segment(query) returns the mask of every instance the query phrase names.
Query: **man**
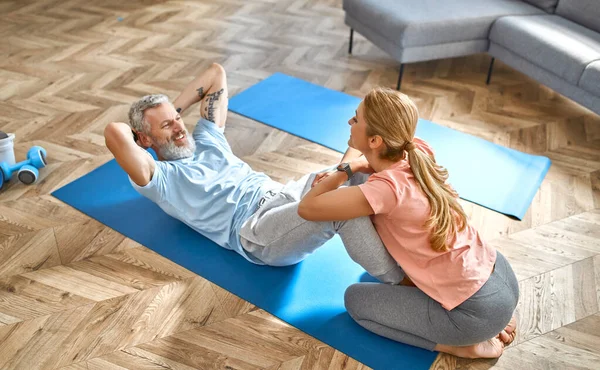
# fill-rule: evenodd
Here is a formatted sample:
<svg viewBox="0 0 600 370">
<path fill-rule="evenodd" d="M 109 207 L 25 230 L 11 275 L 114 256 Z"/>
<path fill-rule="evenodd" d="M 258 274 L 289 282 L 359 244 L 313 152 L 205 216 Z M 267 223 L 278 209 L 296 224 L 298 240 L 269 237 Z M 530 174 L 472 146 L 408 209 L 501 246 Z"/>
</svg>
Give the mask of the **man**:
<svg viewBox="0 0 600 370">
<path fill-rule="evenodd" d="M 250 166 L 234 155 L 224 135 L 228 101 L 226 73 L 220 65 L 214 64 L 192 81 L 172 103 L 163 95 L 148 95 L 133 103 L 129 112 L 129 123 L 115 122 L 108 124 L 105 130 L 106 145 L 129 176 L 132 186 L 141 194 L 154 202 L 163 210 L 222 247 L 235 251 L 252 263 L 279 266 L 291 265 L 300 262 L 337 233 L 341 236 L 351 256 L 365 267 L 369 273 L 383 281 L 396 283 L 403 279 L 400 270 L 389 254 L 378 256 L 367 253 L 366 245 L 376 243 L 374 250 L 385 250 L 369 218 L 365 217 L 340 222 L 310 222 L 298 216 L 298 203 L 310 188 L 316 174 L 308 175 L 299 181 L 284 185 L 274 181 L 265 174 L 251 170 Z M 191 136 L 184 125 L 180 114 L 196 102 L 200 102 L 200 118 Z M 151 148 L 157 153 L 158 161 L 154 160 L 145 149 Z"/>
</svg>

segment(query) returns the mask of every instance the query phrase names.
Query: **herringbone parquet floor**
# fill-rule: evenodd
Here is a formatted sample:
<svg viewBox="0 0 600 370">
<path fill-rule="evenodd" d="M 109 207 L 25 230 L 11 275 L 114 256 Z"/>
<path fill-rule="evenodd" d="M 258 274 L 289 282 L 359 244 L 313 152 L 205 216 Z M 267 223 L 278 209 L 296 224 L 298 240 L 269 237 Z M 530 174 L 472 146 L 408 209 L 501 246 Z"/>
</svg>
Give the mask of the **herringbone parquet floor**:
<svg viewBox="0 0 600 370">
<path fill-rule="evenodd" d="M 187 83 L 213 61 L 226 68 L 231 96 L 277 71 L 362 97 L 374 85 L 395 86 L 398 64 L 359 35 L 355 35 L 354 55 L 347 55 L 348 28 L 344 24 L 340 0 L 237 0 L 155 1 L 16 0 L 0 2 L 0 130 L 16 133 L 16 158 L 21 161 L 32 144 L 47 148 L 49 165 L 41 171 L 41 182 L 29 187 L 12 181 L 0 194 L 0 369 L 178 369 L 213 368 L 238 369 L 361 369 L 365 366 L 82 214 L 48 194 L 111 159 L 101 134 L 109 121 L 124 120 L 129 104 L 143 94 L 162 91 L 174 99 Z M 416 100 L 422 117 L 521 151 L 546 155 L 554 162 L 523 221 L 518 222 L 468 202 L 461 203 L 486 239 L 509 258 L 520 280 L 521 296 L 518 308 L 519 336 L 499 360 L 462 361 L 450 356 L 439 356 L 433 368 L 510 369 L 597 369 L 600 355 L 600 117 L 498 62 L 491 85 L 484 85 L 489 56 L 479 55 L 407 65 L 402 90 Z M 226 133 L 235 153 L 278 180 L 285 181 L 337 162 L 342 155 L 230 113 Z M 200 115 L 191 108 L 184 118 L 190 127 Z"/>
</svg>

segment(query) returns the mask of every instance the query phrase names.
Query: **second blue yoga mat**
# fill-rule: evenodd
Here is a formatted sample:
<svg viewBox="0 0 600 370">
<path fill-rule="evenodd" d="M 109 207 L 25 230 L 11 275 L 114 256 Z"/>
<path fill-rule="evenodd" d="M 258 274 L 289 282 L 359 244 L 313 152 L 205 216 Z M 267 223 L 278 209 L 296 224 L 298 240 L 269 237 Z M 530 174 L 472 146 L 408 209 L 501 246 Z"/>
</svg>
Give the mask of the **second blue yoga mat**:
<svg viewBox="0 0 600 370">
<path fill-rule="evenodd" d="M 550 161 L 547 157 L 531 155 L 498 145 L 477 137 L 424 120 L 420 118 L 417 128 L 416 135 L 429 143 L 435 152 L 437 162 L 448 169 L 450 183 L 463 199 L 518 219 L 523 218 L 550 166 Z M 350 131 L 347 121 L 352 117 L 361 100 L 356 97 L 307 82 L 281 73 L 277 73 L 230 98 L 228 110 L 340 152 L 345 152 Z"/>
<path fill-rule="evenodd" d="M 136 192 L 130 184 L 126 174 L 114 159 L 104 165 L 56 191 L 52 195 L 100 222 L 270 313 L 306 333 L 375 369 L 402 369 L 427 370 L 432 365 L 437 353 L 406 345 L 375 335 L 355 323 L 347 313 L 344 306 L 344 293 L 347 287 L 359 281 L 373 281 L 362 268 L 350 259 L 339 237 L 335 237 L 302 262 L 292 267 L 274 267 L 254 265 L 235 253 L 221 247 L 165 213 L 156 205 Z"/>
</svg>

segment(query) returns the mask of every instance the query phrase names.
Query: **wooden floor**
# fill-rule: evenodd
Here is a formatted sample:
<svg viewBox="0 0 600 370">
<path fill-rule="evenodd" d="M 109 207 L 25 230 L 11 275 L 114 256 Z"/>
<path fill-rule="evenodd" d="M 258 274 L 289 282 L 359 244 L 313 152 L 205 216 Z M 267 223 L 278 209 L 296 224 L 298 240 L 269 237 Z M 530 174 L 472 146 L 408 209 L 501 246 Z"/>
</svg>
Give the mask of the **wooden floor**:
<svg viewBox="0 0 600 370">
<path fill-rule="evenodd" d="M 101 134 L 106 123 L 125 119 L 129 104 L 142 95 L 161 91 L 174 98 L 187 82 L 212 62 L 220 63 L 227 69 L 231 96 L 278 71 L 360 97 L 376 85 L 395 86 L 398 63 L 356 33 L 353 55 L 347 54 L 349 29 L 344 25 L 340 0 L 223 0 L 169 1 L 3 0 L 0 5 L 0 130 L 16 133 L 16 158 L 22 161 L 32 144 L 47 148 L 49 165 L 41 171 L 41 182 L 30 187 L 12 181 L 0 194 L 0 369 L 190 369 L 197 368 L 246 369 L 363 369 L 367 367 L 110 229 L 52 197 L 50 193 L 111 159 Z M 600 117 L 497 61 L 491 85 L 484 84 L 490 57 L 477 55 L 407 65 L 402 89 L 417 102 L 422 117 L 518 150 L 548 156 L 553 163 L 523 220 L 519 222 L 467 202 L 462 203 L 477 229 L 512 262 L 520 281 L 521 295 L 518 308 L 519 336 L 498 361 L 468 361 L 440 355 L 434 369 L 598 369 L 600 353 Z M 281 182 L 337 162 L 342 155 L 230 113 L 226 133 L 235 153 Z M 184 118 L 190 129 L 199 115 L 190 110 Z"/>
</svg>

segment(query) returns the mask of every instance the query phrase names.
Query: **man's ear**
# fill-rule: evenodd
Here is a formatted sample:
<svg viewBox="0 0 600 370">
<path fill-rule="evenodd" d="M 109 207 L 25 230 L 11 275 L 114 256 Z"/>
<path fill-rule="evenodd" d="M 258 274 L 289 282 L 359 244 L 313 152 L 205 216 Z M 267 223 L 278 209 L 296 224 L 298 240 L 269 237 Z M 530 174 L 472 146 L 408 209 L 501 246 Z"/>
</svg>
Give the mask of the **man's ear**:
<svg viewBox="0 0 600 370">
<path fill-rule="evenodd" d="M 134 132 L 134 137 L 138 137 L 137 138 L 136 144 L 137 142 L 142 148 L 146 149 L 152 146 L 152 142 L 149 136 L 144 133 L 137 131 L 139 132 Z"/>
</svg>

